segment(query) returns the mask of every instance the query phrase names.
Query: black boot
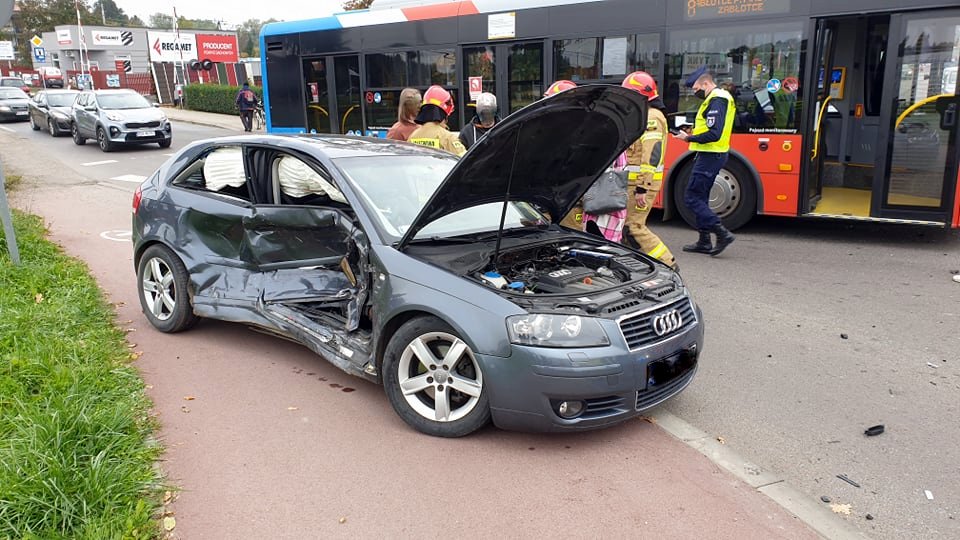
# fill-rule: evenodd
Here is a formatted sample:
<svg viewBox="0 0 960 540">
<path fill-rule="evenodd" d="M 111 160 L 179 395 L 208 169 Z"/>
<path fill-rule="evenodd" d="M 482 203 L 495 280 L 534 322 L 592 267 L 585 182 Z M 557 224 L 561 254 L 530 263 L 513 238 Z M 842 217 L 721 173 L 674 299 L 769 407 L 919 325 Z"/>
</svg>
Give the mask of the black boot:
<svg viewBox="0 0 960 540">
<path fill-rule="evenodd" d="M 684 245 L 682 249 L 686 252 L 700 253 L 707 254 L 712 254 L 714 250 L 709 230 L 699 230 L 699 240 L 694 244 Z"/>
<path fill-rule="evenodd" d="M 729 245 L 735 240 L 735 236 L 721 224 L 718 224 L 710 230 L 715 234 L 717 238 L 716 246 L 710 253 L 711 256 L 715 256 L 719 254 Z"/>
</svg>

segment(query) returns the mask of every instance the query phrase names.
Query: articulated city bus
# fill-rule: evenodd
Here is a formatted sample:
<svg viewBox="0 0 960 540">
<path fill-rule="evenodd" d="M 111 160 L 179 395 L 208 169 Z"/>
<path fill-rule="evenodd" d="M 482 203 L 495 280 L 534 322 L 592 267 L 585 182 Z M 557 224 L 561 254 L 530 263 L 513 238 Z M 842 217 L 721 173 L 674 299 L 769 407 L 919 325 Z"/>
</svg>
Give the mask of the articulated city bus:
<svg viewBox="0 0 960 540">
<path fill-rule="evenodd" d="M 736 96 L 732 157 L 716 180 L 710 203 L 729 227 L 740 227 L 755 215 L 806 216 L 960 226 L 957 69 L 960 52 L 960 11 L 955 0 L 599 0 L 466 0 L 402 8 L 348 12 L 325 18 L 265 25 L 260 38 L 268 129 L 274 133 L 298 132 L 335 133 L 382 136 L 396 119 L 397 99 L 402 88 L 440 84 L 454 93 L 458 106 L 449 123 L 453 131 L 471 121 L 471 97 L 479 90 L 494 92 L 504 116 L 538 99 L 553 80 L 568 79 L 584 84 L 619 84 L 627 73 L 640 69 L 655 75 L 672 123 L 691 123 L 699 103 L 682 81 L 702 64 L 711 68 L 719 85 Z M 667 218 L 678 213 L 691 220 L 681 200 L 692 163 L 685 144 L 673 140 L 668 146 L 666 184 L 658 202 Z"/>
</svg>

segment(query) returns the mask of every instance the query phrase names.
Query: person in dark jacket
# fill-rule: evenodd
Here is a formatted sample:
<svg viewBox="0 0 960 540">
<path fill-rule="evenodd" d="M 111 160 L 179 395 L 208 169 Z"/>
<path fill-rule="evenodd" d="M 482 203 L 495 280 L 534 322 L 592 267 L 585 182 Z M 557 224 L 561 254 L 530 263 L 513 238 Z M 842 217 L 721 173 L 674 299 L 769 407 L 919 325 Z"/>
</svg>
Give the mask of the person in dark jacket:
<svg viewBox="0 0 960 540">
<path fill-rule="evenodd" d="M 495 95 L 491 93 L 485 92 L 479 95 L 476 102 L 476 112 L 473 121 L 466 127 L 460 131 L 459 139 L 467 150 L 499 121 L 497 102 Z"/>
<path fill-rule="evenodd" d="M 244 131 L 249 132 L 252 130 L 252 118 L 259 101 L 255 93 L 249 88 L 249 83 L 245 82 L 235 98 L 235 103 L 239 110 Z"/>
</svg>

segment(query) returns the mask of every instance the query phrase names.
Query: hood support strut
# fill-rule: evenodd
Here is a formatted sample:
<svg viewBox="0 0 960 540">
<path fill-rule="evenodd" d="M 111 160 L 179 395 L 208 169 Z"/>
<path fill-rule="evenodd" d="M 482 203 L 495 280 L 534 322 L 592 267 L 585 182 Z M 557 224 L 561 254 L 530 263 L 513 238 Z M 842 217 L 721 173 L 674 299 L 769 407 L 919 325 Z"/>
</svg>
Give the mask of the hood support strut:
<svg viewBox="0 0 960 540">
<path fill-rule="evenodd" d="M 489 265 L 495 270 L 498 261 L 507 210 L 509 204 L 512 185 L 512 180 L 514 175 L 520 138 L 522 133 L 524 124 L 521 124 L 517 131 L 517 135 L 511 163 L 511 167 L 507 183 L 501 214 L 496 243 L 495 251 Z"/>
</svg>

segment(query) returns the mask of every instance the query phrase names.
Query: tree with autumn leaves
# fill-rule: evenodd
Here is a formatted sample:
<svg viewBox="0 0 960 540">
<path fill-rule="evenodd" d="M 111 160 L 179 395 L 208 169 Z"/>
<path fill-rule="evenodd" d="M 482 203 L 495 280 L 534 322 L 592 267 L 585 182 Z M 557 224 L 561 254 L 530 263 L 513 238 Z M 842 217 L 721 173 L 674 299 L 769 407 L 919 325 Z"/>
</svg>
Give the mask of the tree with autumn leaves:
<svg viewBox="0 0 960 540">
<path fill-rule="evenodd" d="M 370 7 L 373 1 L 374 0 L 346 0 L 343 5 L 343 9 L 348 11 L 353 10 L 366 9 Z"/>
</svg>

